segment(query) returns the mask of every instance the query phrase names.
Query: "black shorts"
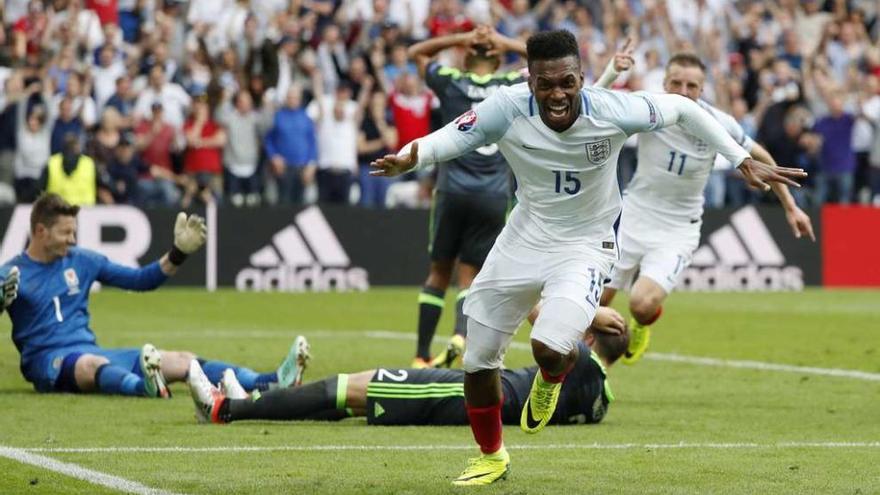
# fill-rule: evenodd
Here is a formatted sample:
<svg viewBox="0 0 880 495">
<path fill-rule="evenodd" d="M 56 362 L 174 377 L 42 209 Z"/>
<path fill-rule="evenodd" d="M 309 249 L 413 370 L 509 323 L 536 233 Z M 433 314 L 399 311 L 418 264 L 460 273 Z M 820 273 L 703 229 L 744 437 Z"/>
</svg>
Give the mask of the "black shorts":
<svg viewBox="0 0 880 495">
<path fill-rule="evenodd" d="M 457 259 L 462 262 L 478 267 L 482 266 L 496 238 L 504 226 L 509 205 L 508 198 L 496 196 L 482 196 L 478 194 L 461 194 L 436 191 L 433 200 L 430 221 L 429 253 L 432 261 L 449 261 Z"/>
<path fill-rule="evenodd" d="M 463 384 L 464 380 L 464 372 L 460 370 L 440 369 L 385 369 L 379 368 L 368 385 L 367 394 L 367 422 L 372 425 L 467 425 L 468 420 L 465 408 Z"/>
</svg>

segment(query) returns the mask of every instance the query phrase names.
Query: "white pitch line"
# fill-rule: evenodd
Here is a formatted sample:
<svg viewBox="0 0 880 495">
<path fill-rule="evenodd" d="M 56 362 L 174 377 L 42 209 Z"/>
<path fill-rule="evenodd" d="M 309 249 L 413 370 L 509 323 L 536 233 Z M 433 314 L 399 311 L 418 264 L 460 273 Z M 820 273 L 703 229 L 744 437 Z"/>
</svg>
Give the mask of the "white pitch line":
<svg viewBox="0 0 880 495">
<path fill-rule="evenodd" d="M 825 376 L 871 381 L 880 381 L 880 373 L 846 369 L 812 367 L 744 360 L 735 360 L 707 357 L 682 355 L 674 353 L 647 352 L 644 358 L 649 360 L 671 362 L 703 366 L 721 367 Z M 376 339 L 415 341 L 417 336 L 413 333 L 406 333 L 387 330 L 339 331 L 321 329 L 319 330 L 301 330 L 297 332 L 311 338 L 354 338 L 363 337 Z M 198 334 L 202 337 L 235 338 L 277 338 L 294 333 L 288 330 L 270 331 L 263 330 L 243 331 L 207 330 Z M 523 342 L 512 342 L 510 347 L 517 350 L 531 351 L 531 345 Z M 182 333 L 176 332 L 174 337 L 180 337 Z"/>
<path fill-rule="evenodd" d="M 799 366 L 746 360 L 732 360 L 715 358 L 681 355 L 673 353 L 660 353 L 650 352 L 645 354 L 645 358 L 656 361 L 674 362 L 710 366 L 784 372 L 802 374 L 811 374 L 825 376 L 841 377 L 871 381 L 880 381 L 880 373 L 874 373 L 856 370 Z"/>
<path fill-rule="evenodd" d="M 409 451 L 442 450 L 472 450 L 474 445 L 328 445 L 286 446 L 234 446 L 212 447 L 129 447 L 37 448 L 21 449 L 21 451 L 47 453 L 215 453 L 292 451 L 297 452 L 342 451 Z M 866 448 L 871 449 L 880 448 L 880 441 L 873 442 L 795 442 L 761 443 L 738 442 L 730 443 L 636 443 L 602 444 L 597 443 L 585 444 L 537 444 L 507 445 L 510 450 L 641 450 L 645 449 L 660 450 L 685 449 L 828 449 Z"/>
<path fill-rule="evenodd" d="M 85 468 L 76 464 L 64 462 L 45 456 L 33 453 L 34 450 L 0 446 L 0 457 L 5 457 L 22 463 L 31 465 L 116 490 L 128 493 L 143 495 L 175 495 L 173 492 L 152 488 L 136 482 L 112 475 Z"/>
</svg>

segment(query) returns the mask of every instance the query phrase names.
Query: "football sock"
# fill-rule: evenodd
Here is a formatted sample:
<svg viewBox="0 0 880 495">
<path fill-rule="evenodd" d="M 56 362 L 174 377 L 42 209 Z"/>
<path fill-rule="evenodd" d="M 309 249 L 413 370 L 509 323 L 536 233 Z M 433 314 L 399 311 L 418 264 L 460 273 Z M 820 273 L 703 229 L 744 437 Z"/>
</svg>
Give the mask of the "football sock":
<svg viewBox="0 0 880 495">
<path fill-rule="evenodd" d="M 662 314 L 662 306 L 658 307 L 656 314 L 652 317 L 652 318 L 645 322 L 640 324 L 644 326 L 649 326 L 653 324 L 659 319 Z"/>
<path fill-rule="evenodd" d="M 503 399 L 499 403 L 488 407 L 478 408 L 467 405 L 466 408 L 474 438 L 479 445 L 483 454 L 492 454 L 498 451 L 502 445 L 502 424 L 501 411 Z"/>
<path fill-rule="evenodd" d="M 199 359 L 199 362 L 205 374 L 213 385 L 221 381 L 223 372 L 227 369 L 232 369 L 235 373 L 236 377 L 244 389 L 249 392 L 255 390 L 259 390 L 263 391 L 268 390 L 271 384 L 275 384 L 278 381 L 276 372 L 266 373 L 259 373 L 251 369 L 237 366 L 228 363 L 217 361 L 207 361 Z"/>
<path fill-rule="evenodd" d="M 224 422 L 253 419 L 278 420 L 302 420 L 306 419 L 327 420 L 338 420 L 348 416 L 345 411 L 345 393 L 348 375 L 340 375 L 336 377 L 315 382 L 298 387 L 271 390 L 248 399 L 234 400 L 225 400 L 219 411 L 219 418 Z M 341 390 L 341 409 L 338 397 L 340 388 Z"/>
<path fill-rule="evenodd" d="M 424 286 L 418 298 L 419 305 L 418 328 L 417 357 L 429 360 L 431 356 L 430 352 L 430 348 L 433 337 L 445 303 L 444 298 L 445 294 L 445 290 Z"/>
<path fill-rule="evenodd" d="M 567 375 L 571 370 L 574 366 L 575 362 L 573 362 L 560 374 L 555 376 L 551 375 L 545 370 L 539 367 L 540 372 L 542 378 L 545 383 L 549 383 L 553 384 L 562 383 Z"/>
<path fill-rule="evenodd" d="M 108 394 L 134 396 L 145 396 L 145 387 L 143 378 L 121 367 L 109 364 L 104 364 L 97 369 L 95 376 L 95 380 L 96 386 L 101 393 Z"/>
<path fill-rule="evenodd" d="M 454 330 L 455 334 L 466 337 L 467 331 L 467 318 L 463 311 L 464 302 L 469 290 L 466 289 L 459 292 L 456 298 L 456 313 L 455 328 Z"/>
</svg>

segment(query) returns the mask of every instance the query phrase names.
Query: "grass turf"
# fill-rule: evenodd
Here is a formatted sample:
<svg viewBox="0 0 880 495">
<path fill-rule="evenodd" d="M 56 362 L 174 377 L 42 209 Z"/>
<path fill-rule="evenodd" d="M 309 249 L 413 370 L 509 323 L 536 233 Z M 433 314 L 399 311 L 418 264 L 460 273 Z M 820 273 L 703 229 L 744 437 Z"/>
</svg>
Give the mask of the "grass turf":
<svg viewBox="0 0 880 495">
<path fill-rule="evenodd" d="M 880 381 L 696 365 L 646 359 L 634 367 L 614 366 L 610 379 L 617 398 L 602 425 L 546 428 L 540 435 L 528 436 L 513 427 L 505 427 L 505 439 L 513 454 L 510 479 L 480 491 L 494 493 L 880 493 L 880 420 Z M 21 377 L 14 345 L 0 345 L 0 446 L 28 448 L 292 446 L 370 446 L 411 447 L 417 450 L 283 450 L 252 452 L 38 452 L 49 457 L 177 493 L 459 493 L 448 484 L 476 451 L 468 427 L 368 427 L 361 418 L 334 424 L 246 422 L 225 426 L 196 425 L 186 387 L 174 384 L 172 401 L 93 396 L 37 395 Z M 92 296 L 91 312 L 99 343 L 108 347 L 138 347 L 147 340 L 164 349 L 184 349 L 262 370 L 274 368 L 298 332 L 310 337 L 314 358 L 305 381 L 334 373 L 407 365 L 413 353 L 417 288 L 404 288 L 345 294 L 249 294 L 172 290 L 137 295 L 107 289 Z M 880 372 L 880 310 L 877 291 L 809 291 L 801 293 L 749 294 L 674 294 L 655 328 L 651 350 L 655 352 Z M 105 493 L 104 488 L 0 457 L 0 493 Z M 873 446 L 779 446 L 788 442 L 874 442 Z M 530 365 L 529 352 L 512 348 L 505 361 L 511 367 Z M 452 325 L 452 311 L 445 312 L 434 348 L 439 350 Z M 8 318 L 3 317 L 0 331 L 9 332 Z M 521 330 L 516 340 L 526 342 L 528 332 Z M 615 306 L 626 307 L 622 297 Z"/>
</svg>

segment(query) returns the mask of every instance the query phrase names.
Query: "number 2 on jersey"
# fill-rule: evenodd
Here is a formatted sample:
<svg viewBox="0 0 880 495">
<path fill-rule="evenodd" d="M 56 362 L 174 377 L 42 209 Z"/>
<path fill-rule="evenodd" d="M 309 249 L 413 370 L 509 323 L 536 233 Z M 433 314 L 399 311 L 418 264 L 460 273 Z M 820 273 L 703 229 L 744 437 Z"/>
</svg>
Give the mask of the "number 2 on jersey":
<svg viewBox="0 0 880 495">
<path fill-rule="evenodd" d="M 577 177 L 578 173 L 577 171 L 565 171 L 563 175 L 563 171 L 555 170 L 553 172 L 555 176 L 555 192 L 558 193 L 564 192 L 571 195 L 578 193 L 581 187 L 581 180 Z M 563 178 L 565 183 L 563 188 Z"/>
<path fill-rule="evenodd" d="M 688 155 L 683 154 L 679 154 L 679 163 L 677 173 L 677 175 L 682 175 L 685 164 Z M 669 172 L 673 172 L 673 170 L 677 153 L 674 151 L 669 151 L 670 159 L 669 164 L 667 170 Z"/>
<path fill-rule="evenodd" d="M 408 372 L 405 370 L 397 370 L 397 375 L 395 372 L 380 368 L 377 373 L 376 377 L 378 381 L 385 381 L 390 380 L 396 382 L 402 382 L 406 380 L 408 376 Z"/>
</svg>

